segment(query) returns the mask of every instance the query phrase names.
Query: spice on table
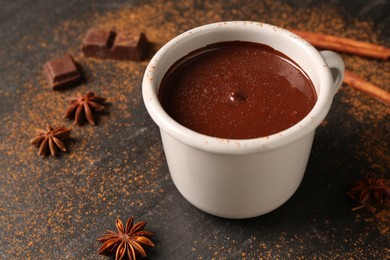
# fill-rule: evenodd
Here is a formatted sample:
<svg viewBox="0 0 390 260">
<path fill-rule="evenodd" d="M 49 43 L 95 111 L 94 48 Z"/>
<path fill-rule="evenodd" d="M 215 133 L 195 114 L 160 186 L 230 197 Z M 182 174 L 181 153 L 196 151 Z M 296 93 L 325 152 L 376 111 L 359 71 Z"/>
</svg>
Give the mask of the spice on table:
<svg viewBox="0 0 390 260">
<path fill-rule="evenodd" d="M 30 141 L 31 144 L 39 147 L 38 155 L 47 155 L 49 151 L 52 156 L 57 155 L 58 149 L 64 152 L 68 151 L 67 150 L 63 140 L 68 139 L 72 128 L 67 128 L 63 126 L 55 128 L 48 126 L 46 130 L 41 129 L 37 129 L 36 131 L 38 135 Z"/>
<path fill-rule="evenodd" d="M 298 35 L 303 38 L 314 46 L 320 48 L 333 50 L 362 56 L 381 59 L 386 60 L 390 57 L 390 48 L 370 43 L 355 40 L 347 38 L 330 35 L 318 33 L 306 32 L 308 31 L 290 30 L 294 33 Z"/>
<path fill-rule="evenodd" d="M 155 246 L 152 241 L 148 238 L 154 235 L 152 232 L 146 231 L 144 229 L 147 223 L 145 221 L 137 223 L 133 225 L 133 217 L 131 217 L 127 220 L 125 228 L 120 219 L 116 219 L 116 224 L 117 232 L 110 230 L 106 231 L 106 234 L 99 238 L 98 241 L 103 243 L 99 250 L 98 254 L 102 255 L 111 256 L 115 255 L 115 259 L 128 259 L 135 260 L 137 255 L 142 257 L 146 257 L 146 253 L 143 247 L 146 246 L 151 247 Z"/>
<path fill-rule="evenodd" d="M 359 76 L 355 74 L 350 71 L 346 70 L 345 72 L 344 79 L 343 81 L 350 86 L 361 91 L 374 97 L 383 102 L 387 105 L 390 106 L 390 93 L 385 90 L 378 87 L 365 80 Z"/>
<path fill-rule="evenodd" d="M 95 120 L 93 112 L 99 112 L 104 111 L 106 98 L 98 96 L 93 92 L 89 92 L 84 96 L 79 93 L 79 97 L 70 101 L 70 106 L 67 110 L 65 114 L 64 118 L 68 118 L 70 119 L 74 118 L 74 124 L 80 125 L 84 122 L 85 118 L 91 125 L 95 125 Z"/>
<path fill-rule="evenodd" d="M 365 180 L 360 180 L 356 181 L 352 189 L 347 193 L 351 198 L 360 203 L 362 207 L 366 206 L 375 202 L 382 204 L 390 198 L 390 181 L 385 179 L 380 179 L 376 178 L 372 175 L 368 175 Z"/>
<path fill-rule="evenodd" d="M 328 49 L 357 55 L 386 60 L 390 57 L 390 48 L 366 42 L 357 41 L 352 39 L 323 34 L 297 30 L 290 30 L 312 44 L 313 46 L 324 49 Z M 343 82 L 354 88 L 372 96 L 383 102 L 390 107 L 390 93 L 374 85 L 355 74 L 349 71 L 345 71 L 345 75 Z"/>
</svg>

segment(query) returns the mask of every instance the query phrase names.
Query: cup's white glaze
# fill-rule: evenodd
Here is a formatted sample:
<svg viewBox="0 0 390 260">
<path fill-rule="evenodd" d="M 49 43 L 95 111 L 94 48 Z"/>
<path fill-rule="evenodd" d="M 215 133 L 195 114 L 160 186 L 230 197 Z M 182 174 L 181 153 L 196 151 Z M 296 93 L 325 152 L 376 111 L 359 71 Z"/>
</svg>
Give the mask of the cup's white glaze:
<svg viewBox="0 0 390 260">
<path fill-rule="evenodd" d="M 258 216 L 274 210 L 288 200 L 296 190 L 301 182 L 305 171 L 311 148 L 315 130 L 328 113 L 335 93 L 341 84 L 344 73 L 344 63 L 337 54 L 329 51 L 319 52 L 311 45 L 293 33 L 268 24 L 243 21 L 235 21 L 210 24 L 190 30 L 172 39 L 157 52 L 148 65 L 143 80 L 143 99 L 149 114 L 160 128 L 161 135 L 168 166 L 173 180 L 177 188 L 186 199 L 201 210 L 217 216 L 229 218 L 246 218 Z M 318 99 L 313 109 L 303 120 L 286 130 L 266 137 L 241 140 L 216 138 L 197 133 L 175 122 L 162 108 L 157 97 L 158 89 L 163 76 L 173 63 L 190 52 L 212 43 L 233 40 L 256 42 L 266 44 L 285 54 L 296 62 L 308 75 L 314 84 Z"/>
</svg>

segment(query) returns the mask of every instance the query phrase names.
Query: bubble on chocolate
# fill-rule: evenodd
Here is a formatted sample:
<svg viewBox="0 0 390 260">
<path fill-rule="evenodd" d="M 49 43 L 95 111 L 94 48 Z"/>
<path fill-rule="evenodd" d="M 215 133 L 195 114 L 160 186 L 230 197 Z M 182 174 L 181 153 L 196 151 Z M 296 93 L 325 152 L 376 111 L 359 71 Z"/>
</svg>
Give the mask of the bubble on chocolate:
<svg viewBox="0 0 390 260">
<path fill-rule="evenodd" d="M 243 103 L 247 102 L 248 100 L 247 96 L 242 92 L 241 91 L 237 91 L 235 92 L 231 92 L 229 98 L 232 102 L 236 102 Z"/>
</svg>

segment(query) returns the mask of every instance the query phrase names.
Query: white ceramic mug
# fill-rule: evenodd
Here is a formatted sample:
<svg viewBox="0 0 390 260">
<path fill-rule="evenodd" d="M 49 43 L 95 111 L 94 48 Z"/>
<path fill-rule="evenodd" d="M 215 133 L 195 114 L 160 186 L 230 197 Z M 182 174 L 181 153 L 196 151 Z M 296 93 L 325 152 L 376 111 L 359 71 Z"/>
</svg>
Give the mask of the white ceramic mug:
<svg viewBox="0 0 390 260">
<path fill-rule="evenodd" d="M 316 128 L 328 113 L 335 93 L 341 84 L 344 72 L 344 63 L 338 54 L 328 51 L 318 52 L 315 48 L 298 36 L 284 29 L 263 23 L 240 21 L 233 21 L 205 25 L 183 33 L 171 40 L 158 51 L 148 65 L 143 80 L 143 99 L 150 116 L 160 128 L 161 136 L 166 157 L 171 176 L 180 193 L 193 205 L 204 211 L 217 216 L 229 218 L 246 218 L 258 216 L 270 212 L 285 203 L 293 194 L 301 183 L 307 164 Z M 290 57 L 307 73 L 316 88 L 317 102 L 309 114 L 295 125 L 281 132 L 265 137 L 241 140 L 216 138 L 197 133 L 177 123 L 164 111 L 158 99 L 158 91 L 162 78 L 174 62 L 191 52 L 212 43 L 236 40 L 256 42 L 268 45 Z"/>
</svg>

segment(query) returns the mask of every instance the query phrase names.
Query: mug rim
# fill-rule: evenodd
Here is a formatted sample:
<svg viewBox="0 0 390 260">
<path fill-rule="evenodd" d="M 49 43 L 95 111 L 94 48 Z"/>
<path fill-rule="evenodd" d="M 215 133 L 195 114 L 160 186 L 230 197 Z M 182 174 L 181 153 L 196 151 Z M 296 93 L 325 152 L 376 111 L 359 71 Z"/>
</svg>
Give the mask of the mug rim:
<svg viewBox="0 0 390 260">
<path fill-rule="evenodd" d="M 144 103 L 149 114 L 157 125 L 160 127 L 160 131 L 164 131 L 172 137 L 197 149 L 216 153 L 231 154 L 244 154 L 267 151 L 279 148 L 295 141 L 305 136 L 316 129 L 328 113 L 334 94 L 333 86 L 334 82 L 328 66 L 324 59 L 317 50 L 309 43 L 292 32 L 276 26 L 264 23 L 248 21 L 226 21 L 224 22 L 212 23 L 196 27 L 180 34 L 169 41 L 152 57 L 145 71 L 142 84 L 142 92 Z M 312 64 L 317 64 L 316 72 L 319 78 L 319 83 L 320 94 L 316 86 L 317 101 L 312 109 L 301 121 L 286 129 L 268 136 L 248 139 L 230 139 L 210 136 L 196 132 L 180 124 L 168 115 L 162 107 L 158 99 L 158 89 L 161 82 L 157 82 L 155 75 L 160 72 L 159 65 L 159 61 L 167 57 L 173 49 L 187 40 L 193 40 L 207 32 L 219 30 L 229 30 L 233 28 L 236 30 L 248 31 L 255 30 L 266 30 L 282 34 L 292 39 L 294 43 L 302 46 L 315 59 Z M 165 73 L 170 68 L 166 68 Z"/>
</svg>

